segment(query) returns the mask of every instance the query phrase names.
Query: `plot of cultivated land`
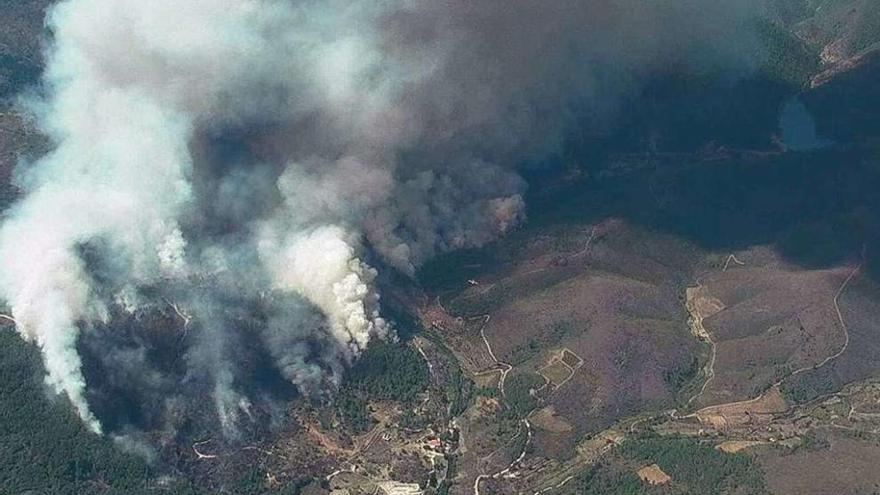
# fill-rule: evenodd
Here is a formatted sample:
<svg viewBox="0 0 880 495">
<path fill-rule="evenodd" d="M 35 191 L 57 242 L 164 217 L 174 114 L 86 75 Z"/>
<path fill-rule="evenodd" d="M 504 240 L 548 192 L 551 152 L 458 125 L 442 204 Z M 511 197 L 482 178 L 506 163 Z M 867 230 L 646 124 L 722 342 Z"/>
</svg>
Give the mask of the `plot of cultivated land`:
<svg viewBox="0 0 880 495">
<path fill-rule="evenodd" d="M 573 369 L 573 370 L 578 368 L 583 365 L 584 361 L 578 356 L 574 353 L 568 349 L 563 349 L 561 356 L 561 360 L 567 365 Z"/>
<path fill-rule="evenodd" d="M 651 485 L 663 485 L 671 481 L 671 477 L 664 472 L 657 464 L 651 464 L 653 465 L 645 466 L 636 472 L 641 480 Z"/>
<path fill-rule="evenodd" d="M 382 490 L 382 494 L 391 495 L 419 495 L 423 493 L 418 484 L 410 483 L 400 483 L 392 481 L 378 483 L 378 487 Z"/>
<path fill-rule="evenodd" d="M 553 388 L 557 388 L 561 386 L 571 379 L 577 369 L 581 367 L 584 361 L 569 349 L 565 349 L 553 353 L 549 362 L 537 371 L 549 382 Z"/>
<path fill-rule="evenodd" d="M 553 359 L 552 361 L 537 371 L 542 375 L 550 382 L 553 387 L 558 387 L 570 379 L 573 373 L 572 369 L 560 360 L 558 359 Z"/>
<path fill-rule="evenodd" d="M 476 387 L 498 388 L 501 375 L 500 371 L 492 370 L 488 370 L 475 374 L 472 379 Z"/>
<path fill-rule="evenodd" d="M 705 425 L 718 429 L 756 423 L 764 423 L 770 420 L 773 414 L 783 412 L 788 409 L 788 405 L 777 387 L 774 387 L 758 398 L 749 400 L 707 407 L 696 412 L 698 420 Z"/>
</svg>

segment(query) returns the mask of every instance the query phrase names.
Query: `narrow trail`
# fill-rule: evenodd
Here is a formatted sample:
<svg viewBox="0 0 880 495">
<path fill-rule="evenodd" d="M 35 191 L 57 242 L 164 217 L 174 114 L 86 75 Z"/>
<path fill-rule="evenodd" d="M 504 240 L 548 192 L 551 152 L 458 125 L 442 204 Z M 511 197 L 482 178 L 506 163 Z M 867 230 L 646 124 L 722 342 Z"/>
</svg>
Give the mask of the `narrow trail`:
<svg viewBox="0 0 880 495">
<path fill-rule="evenodd" d="M 839 357 L 847 350 L 850 342 L 850 335 L 846 324 L 839 306 L 839 300 L 850 283 L 860 271 L 863 265 L 864 261 L 860 261 L 852 270 L 838 289 L 835 294 L 832 301 L 840 326 L 844 333 L 844 344 L 838 351 L 827 357 L 817 364 L 802 367 L 781 378 L 775 382 L 762 393 L 753 399 L 709 406 L 703 408 L 688 415 L 678 417 L 681 418 L 691 418 L 713 408 L 722 408 L 737 405 L 744 405 L 757 402 L 765 398 L 768 392 L 778 388 L 789 379 L 802 373 L 809 371 L 817 370 L 825 366 Z"/>
<path fill-rule="evenodd" d="M 356 467 L 353 463 L 349 469 L 338 469 L 334 471 L 325 477 L 325 480 L 329 482 L 330 481 L 336 476 L 343 473 L 353 473 L 356 471 Z"/>
<path fill-rule="evenodd" d="M 520 455 L 503 469 L 491 475 L 481 474 L 474 480 L 474 495 L 480 495 L 479 485 L 484 479 L 497 478 L 509 474 L 513 467 L 525 459 L 532 436 L 532 428 L 527 416 L 521 420 L 526 429 L 527 437 Z M 499 379 L 499 390 L 502 397 L 506 397 L 504 386 L 506 377 L 514 368 L 511 364 L 501 361 L 497 358 L 485 333 L 485 329 L 490 319 L 490 315 L 484 315 L 485 320 L 480 330 L 480 334 L 489 355 L 499 368 L 501 375 Z M 596 227 L 593 226 L 583 248 L 577 252 L 568 256 L 569 259 L 577 258 L 588 252 L 596 235 Z M 546 270 L 545 266 L 518 275 L 523 276 Z M 571 372 L 566 381 L 574 375 L 575 369 L 563 361 L 561 361 Z M 574 478 L 570 476 L 554 487 L 549 488 L 558 488 Z M 545 386 L 550 383 L 545 376 Z M 546 489 L 536 493 L 536 495 L 549 490 Z M 484 293 L 489 289 L 485 289 L 480 293 Z M 489 286 L 490 290 L 495 284 Z M 584 360 L 578 356 L 579 359 Z"/>
<path fill-rule="evenodd" d="M 197 442 L 192 445 L 192 449 L 196 455 L 198 460 L 207 459 L 215 459 L 219 456 L 211 454 L 205 454 L 199 451 L 198 448 L 199 445 L 204 445 L 209 443 L 213 440 L 208 439 L 203 441 Z"/>
<path fill-rule="evenodd" d="M 353 458 L 369 449 L 377 438 L 384 432 L 385 428 L 384 422 L 380 421 L 371 431 L 361 438 L 361 445 L 356 447 L 351 456 Z"/>
<path fill-rule="evenodd" d="M 707 365 L 706 379 L 697 394 L 693 395 L 685 404 L 685 408 L 689 407 L 695 400 L 703 395 L 708 387 L 709 383 L 715 378 L 715 373 L 714 368 L 717 356 L 717 345 L 713 339 L 709 336 L 707 340 L 710 345 L 710 359 Z"/>
<path fill-rule="evenodd" d="M 430 375 L 432 378 L 434 375 L 434 371 L 432 363 L 423 349 L 416 341 L 414 344 L 419 353 L 420 353 L 426 364 Z"/>
<path fill-rule="evenodd" d="M 483 479 L 487 479 L 490 477 L 486 475 L 480 475 L 475 479 L 473 489 L 474 495 L 480 495 L 479 487 L 480 483 Z"/>
<path fill-rule="evenodd" d="M 499 379 L 499 390 L 503 396 L 505 395 L 504 386 L 505 380 L 508 374 L 513 368 L 513 366 L 505 362 L 500 361 L 493 352 L 491 345 L 485 334 L 485 329 L 490 319 L 490 315 L 484 315 L 485 320 L 480 330 L 481 337 L 487 349 L 489 355 L 499 368 L 497 370 L 501 375 Z"/>
<path fill-rule="evenodd" d="M 738 265 L 743 266 L 746 264 L 736 258 L 735 254 L 730 254 L 727 259 L 722 270 L 722 272 L 726 272 L 731 262 L 732 261 Z"/>
<path fill-rule="evenodd" d="M 526 442 L 522 451 L 518 457 L 513 461 L 504 469 L 492 475 L 493 478 L 497 478 L 506 474 L 509 473 L 513 466 L 520 462 L 526 457 L 527 447 L 531 441 L 532 433 L 531 425 L 528 419 L 523 419 L 523 422 L 526 427 L 526 431 L 527 435 Z"/>
<path fill-rule="evenodd" d="M 509 473 L 514 466 L 525 458 L 532 436 L 532 430 L 531 425 L 527 418 L 523 418 L 522 423 L 526 430 L 527 437 L 522 450 L 518 457 L 511 462 L 503 469 L 493 474 L 482 474 L 477 476 L 474 482 L 473 490 L 475 495 L 480 495 L 479 485 L 484 479 L 497 478 Z M 508 363 L 500 361 L 495 354 L 488 339 L 485 334 L 485 329 L 490 319 L 490 315 L 484 315 L 485 320 L 480 330 L 481 337 L 485 345 L 489 355 L 499 368 L 501 375 L 499 379 L 499 390 L 503 398 L 506 398 L 504 387 L 504 383 L 507 375 L 514 367 Z M 496 453 L 494 452 L 480 460 L 485 461 Z"/>
<path fill-rule="evenodd" d="M 692 329 L 692 333 L 699 339 L 709 343 L 710 347 L 710 356 L 709 360 L 703 368 L 706 378 L 699 391 L 695 394 L 685 403 L 684 408 L 688 408 L 693 402 L 704 394 L 708 386 L 715 377 L 715 365 L 717 357 L 717 345 L 711 334 L 703 325 L 703 316 L 698 308 L 696 296 L 693 298 L 686 298 L 685 306 L 690 316 Z M 703 287 L 698 279 L 696 291 Z M 673 416 L 677 413 L 674 410 Z"/>
<path fill-rule="evenodd" d="M 556 490 L 561 488 L 574 478 L 574 475 L 570 475 L 559 483 L 555 485 L 547 487 L 535 492 L 534 495 L 540 495 L 549 491 Z"/>
<path fill-rule="evenodd" d="M 11 316 L 6 314 L 0 314 L 0 319 L 2 319 L 10 322 L 14 325 L 18 325 L 17 321 Z"/>
<path fill-rule="evenodd" d="M 583 248 L 579 251 L 573 254 L 568 256 L 568 258 L 576 258 L 586 253 L 589 249 L 593 240 L 594 240 L 596 233 L 596 227 L 592 226 L 590 234 Z"/>
<path fill-rule="evenodd" d="M 703 318 L 696 307 L 692 308 L 688 307 L 688 311 L 694 320 L 694 327 L 696 335 L 710 344 L 710 358 L 705 368 L 706 379 L 702 385 L 698 393 L 692 396 L 685 404 L 685 409 L 691 406 L 693 402 L 704 394 L 708 386 L 715 377 L 715 365 L 717 357 L 717 345 L 709 331 L 703 326 L 702 322 Z M 727 258 L 721 271 L 723 273 L 727 271 L 731 262 L 744 267 L 745 263 L 738 259 L 735 254 L 731 253 Z M 698 279 L 696 287 L 703 287 Z M 685 305 L 690 305 L 689 300 Z"/>
<path fill-rule="evenodd" d="M 833 304 L 839 324 L 844 332 L 844 343 L 840 350 L 834 354 L 825 358 L 823 361 L 815 365 L 801 368 L 791 373 L 786 379 L 806 371 L 820 369 L 843 354 L 848 348 L 850 341 L 850 335 L 839 305 L 839 300 L 847 287 L 852 280 L 861 270 L 863 264 L 863 260 L 852 270 L 835 294 L 833 300 Z"/>
</svg>

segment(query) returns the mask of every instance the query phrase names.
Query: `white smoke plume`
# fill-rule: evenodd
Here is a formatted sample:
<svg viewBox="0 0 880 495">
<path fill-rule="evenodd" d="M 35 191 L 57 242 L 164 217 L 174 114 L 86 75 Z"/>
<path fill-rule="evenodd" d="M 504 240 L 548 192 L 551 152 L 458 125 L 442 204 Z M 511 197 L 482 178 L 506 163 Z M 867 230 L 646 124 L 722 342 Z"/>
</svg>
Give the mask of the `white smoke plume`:
<svg viewBox="0 0 880 495">
<path fill-rule="evenodd" d="M 389 332 L 388 326 L 379 314 L 378 302 L 379 296 L 373 290 L 371 284 L 377 272 L 355 257 L 357 238 L 336 226 L 326 226 L 307 233 L 298 232 L 282 234 L 288 238 L 276 239 L 277 233 L 266 233 L 267 239 L 260 241 L 260 250 L 273 277 L 273 287 L 283 291 L 294 291 L 312 303 L 326 315 L 333 337 L 351 358 L 366 348 L 372 336 L 386 337 Z"/>
<path fill-rule="evenodd" d="M 77 340 L 96 326 L 111 325 L 117 309 L 132 314 L 156 302 L 156 293 L 175 300 L 202 325 L 203 336 L 189 352 L 190 377 L 203 374 L 213 383 L 215 403 L 225 430 L 250 411 L 250 402 L 227 359 L 237 347 L 228 333 L 230 300 L 272 305 L 264 330 L 251 336 L 263 340 L 284 377 L 306 391 L 338 380 L 338 374 L 376 338 L 389 338 L 394 332 L 381 315 L 370 257 L 409 275 L 437 252 L 486 243 L 524 220 L 524 181 L 514 172 L 518 164 L 556 152 L 565 132 L 587 109 L 597 124 L 637 73 L 676 63 L 698 66 L 749 65 L 752 48 L 735 30 L 748 11 L 744 2 L 611 0 L 536 2 L 521 0 L 325 0 L 62 0 L 49 11 L 48 24 L 52 34 L 41 96 L 26 103 L 55 147 L 42 159 L 19 169 L 17 181 L 24 198 L 8 211 L 0 233 L 0 295 L 12 308 L 21 335 L 42 347 L 50 384 L 68 396 L 85 422 L 96 432 L 102 427 L 90 408 Z"/>
</svg>

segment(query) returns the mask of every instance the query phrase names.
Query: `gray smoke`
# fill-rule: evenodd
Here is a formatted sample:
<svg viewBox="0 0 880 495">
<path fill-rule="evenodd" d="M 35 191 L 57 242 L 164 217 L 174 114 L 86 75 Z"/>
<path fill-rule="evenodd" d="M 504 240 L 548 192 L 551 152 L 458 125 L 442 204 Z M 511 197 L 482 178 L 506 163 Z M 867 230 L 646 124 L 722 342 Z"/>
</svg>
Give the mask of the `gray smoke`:
<svg viewBox="0 0 880 495">
<path fill-rule="evenodd" d="M 487 243 L 524 220 L 524 181 L 514 172 L 519 165 L 554 153 L 572 126 L 600 126 L 613 111 L 615 97 L 633 88 L 641 75 L 676 64 L 693 71 L 744 70 L 757 64 L 755 43 L 743 28 L 754 7 L 743 1 L 562 0 L 543 2 L 520 0 L 296 0 L 64 0 L 52 9 L 47 20 L 52 33 L 42 96 L 26 103 L 56 147 L 42 159 L 19 169 L 17 183 L 26 195 L 8 213 L 0 234 L 0 295 L 11 305 L 21 335 L 42 347 L 50 385 L 67 396 L 94 432 L 102 429 L 87 400 L 88 391 L 77 342 L 121 318 L 169 304 L 200 332 L 187 348 L 185 381 L 210 382 L 219 420 L 230 436 L 251 408 L 251 392 L 241 386 L 236 353 L 248 339 L 260 340 L 286 379 L 308 393 L 320 393 L 338 383 L 340 373 L 376 338 L 394 338 L 393 328 L 381 317 L 375 269 L 366 262 L 370 252 L 383 264 L 409 275 L 438 252 Z M 108 359 L 149 368 L 137 345 L 123 353 L 107 348 Z M 155 388 L 169 387 L 161 369 L 149 374 Z M 244 325 L 258 328 L 252 332 L 231 331 Z"/>
</svg>

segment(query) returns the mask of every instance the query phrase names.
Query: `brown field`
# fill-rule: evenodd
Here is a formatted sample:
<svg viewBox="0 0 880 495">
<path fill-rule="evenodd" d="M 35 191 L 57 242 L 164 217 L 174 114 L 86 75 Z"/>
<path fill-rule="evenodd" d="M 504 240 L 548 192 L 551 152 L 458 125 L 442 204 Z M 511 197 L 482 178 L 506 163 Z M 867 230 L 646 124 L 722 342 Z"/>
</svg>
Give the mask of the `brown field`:
<svg viewBox="0 0 880 495">
<path fill-rule="evenodd" d="M 700 350 L 700 344 L 688 328 L 685 304 L 703 327 L 705 343 L 711 339 L 718 345 L 713 378 L 692 406 L 702 409 L 696 417 L 705 425 L 720 429 L 764 423 L 790 407 L 779 388 L 766 389 L 792 371 L 819 363 L 842 346 L 844 334 L 835 312 L 834 295 L 852 270 L 852 265 L 808 270 L 791 265 L 766 246 L 736 252 L 736 262 L 725 263 L 726 256 L 709 254 L 676 240 L 643 231 L 623 222 L 603 222 L 601 236 L 594 237 L 589 249 L 568 258 L 564 265 L 551 261 L 562 256 L 542 240 L 526 241 L 522 252 L 532 258 L 510 262 L 507 270 L 498 270 L 463 291 L 470 304 L 499 286 L 507 288 L 499 299 L 493 295 L 484 332 L 499 360 L 539 372 L 557 389 L 543 396 L 543 407 L 552 406 L 554 418 L 570 426 L 575 437 L 600 429 L 615 419 L 644 408 L 656 408 L 673 397 L 663 373 L 676 368 Z M 866 281 L 856 280 L 853 291 L 840 300 L 842 309 L 867 334 L 870 314 L 880 314 L 880 307 L 853 303 Z M 537 426 L 533 441 L 540 454 L 561 455 L 573 444 L 558 434 L 558 425 Z M 469 341 L 474 363 L 487 360 L 473 329 L 471 335 L 461 334 Z M 862 369 L 875 369 L 873 363 L 880 362 L 880 347 L 874 361 L 861 362 Z M 547 361 L 548 348 L 563 348 Z M 564 332 L 553 332 L 562 321 L 568 325 Z M 848 364 L 849 354 L 844 353 L 839 364 Z M 693 273 L 693 279 L 680 279 L 682 273 Z M 689 252 L 694 256 L 683 260 L 681 252 Z M 531 355 L 521 350 L 534 347 L 539 344 Z M 455 306 L 456 295 L 447 306 Z M 874 351 L 870 346 L 858 352 Z"/>
<path fill-rule="evenodd" d="M 490 315 L 484 331 L 499 360 L 521 369 L 537 371 L 557 386 L 565 379 L 563 363 L 577 369 L 561 388 L 540 394 L 530 454 L 549 463 L 570 455 L 571 438 L 580 439 L 632 414 L 676 409 L 682 412 L 701 411 L 682 423 L 702 435 L 707 425 L 731 435 L 724 449 L 737 450 L 757 445 L 742 443 L 763 439 L 774 444 L 801 437 L 803 424 L 788 417 L 797 402 L 838 390 L 846 384 L 880 372 L 880 341 L 876 338 L 880 304 L 880 289 L 868 277 L 856 276 L 843 293 L 841 289 L 858 262 L 857 248 L 829 261 L 798 265 L 789 251 L 783 256 L 773 244 L 784 222 L 764 225 L 759 211 L 714 211 L 704 216 L 711 221 L 680 236 L 672 229 L 641 227 L 636 220 L 642 213 L 619 215 L 612 206 L 610 216 L 597 215 L 586 220 L 570 220 L 563 225 L 532 225 L 494 244 L 484 271 L 469 272 L 470 283 L 443 293 L 442 302 L 451 313 L 465 316 Z M 653 181 L 643 192 L 676 207 L 671 217 L 681 219 L 689 198 L 683 194 L 664 196 L 664 189 L 677 184 L 676 173 L 669 173 L 665 184 Z M 472 362 L 481 362 L 478 346 L 457 349 Z M 554 349 L 570 349 L 573 355 L 563 352 L 558 365 L 546 356 Z M 571 426 L 571 432 L 560 433 L 549 417 Z M 586 198 L 571 208 L 594 207 Z M 716 352 L 710 366 L 709 349 L 714 344 Z M 754 236 L 747 239 L 737 235 L 737 230 Z M 762 456 L 767 447 L 748 454 Z M 865 403 L 864 411 L 880 410 Z M 476 343 L 475 333 L 465 337 Z"/>
<path fill-rule="evenodd" d="M 590 424 L 597 426 L 621 413 L 617 404 L 632 401 L 660 401 L 670 396 L 662 375 L 663 370 L 676 366 L 696 344 L 687 334 L 683 312 L 678 305 L 675 289 L 664 284 L 662 275 L 651 281 L 631 278 L 627 265 L 633 262 L 631 253 L 621 253 L 617 248 L 606 244 L 616 240 L 613 235 L 627 236 L 626 228 L 607 234 L 605 241 L 595 244 L 597 264 L 603 267 L 554 284 L 519 299 L 496 312 L 485 332 L 498 346 L 496 353 L 507 356 L 533 336 L 511 331 L 518 322 L 527 322 L 526 328 L 550 328 L 559 321 L 571 321 L 573 327 L 584 330 L 572 333 L 561 343 L 583 357 L 585 362 L 564 386 L 549 399 L 560 415 L 583 428 Z M 656 260 L 642 260 L 637 262 L 649 266 L 648 272 L 662 272 L 663 267 Z M 624 274 L 611 272 L 611 268 L 619 268 Z"/>
<path fill-rule="evenodd" d="M 674 396 L 663 375 L 687 364 L 702 345 L 691 336 L 686 323 L 687 315 L 680 298 L 684 288 L 675 281 L 689 271 L 697 252 L 685 242 L 647 232 L 620 221 L 608 221 L 596 226 L 569 226 L 575 241 L 565 251 L 539 235 L 518 241 L 523 245 L 504 268 L 477 279 L 479 286 L 469 285 L 459 294 L 445 297 L 443 304 L 448 311 L 460 307 L 487 308 L 490 318 L 483 330 L 499 360 L 542 373 L 554 386 L 565 385 L 546 395 L 544 406 L 553 406 L 557 417 L 572 426 L 575 438 L 609 424 L 614 420 L 644 407 L 659 407 Z M 490 367 L 477 329 L 456 333 L 447 341 L 475 372 Z M 535 437 L 536 446 L 564 443 L 572 449 L 575 441 Z M 548 361 L 548 349 L 563 349 Z M 504 287 L 504 291 L 491 296 L 493 288 Z M 537 431 L 535 436 L 550 435 L 550 431 Z M 594 230 L 588 249 L 583 249 Z M 487 297 L 485 306 L 478 298 Z"/>
<path fill-rule="evenodd" d="M 849 344 L 844 352 L 837 359 L 834 366 L 829 369 L 834 388 L 838 388 L 845 384 L 877 376 L 880 365 L 880 339 L 878 339 L 878 321 L 880 321 L 880 285 L 867 276 L 856 276 L 839 299 L 841 314 L 847 326 L 849 337 Z"/>
<path fill-rule="evenodd" d="M 696 416 L 701 423 L 716 428 L 734 427 L 748 424 L 769 422 L 773 414 L 786 411 L 788 406 L 779 389 L 774 387 L 766 393 L 755 399 L 707 407 L 696 412 Z"/>
<path fill-rule="evenodd" d="M 696 287 L 688 287 L 686 290 L 686 303 L 690 313 L 694 315 L 701 321 L 714 315 L 725 309 L 724 303 L 710 295 L 708 289 L 701 285 Z"/>
<path fill-rule="evenodd" d="M 733 441 L 726 441 L 716 446 L 717 449 L 727 453 L 736 453 L 756 446 L 767 445 L 767 442 L 761 441 L 739 441 L 735 440 Z"/>
<path fill-rule="evenodd" d="M 759 452 L 758 456 L 772 493 L 780 495 L 798 495 L 858 493 L 875 493 L 880 483 L 880 472 L 877 468 L 880 463 L 880 449 L 875 438 L 857 439 L 848 437 L 845 433 L 828 430 L 819 433 L 819 438 L 813 442 L 813 446 L 801 448 L 791 452 L 786 450 L 772 449 Z"/>
<path fill-rule="evenodd" d="M 473 375 L 472 379 L 476 387 L 493 387 L 498 388 L 499 382 L 501 376 L 500 371 L 494 370 L 488 370 L 483 372 Z"/>
<path fill-rule="evenodd" d="M 758 396 L 772 384 L 782 382 L 781 390 L 795 401 L 802 401 L 837 391 L 847 384 L 874 376 L 880 369 L 880 343 L 876 338 L 876 322 L 880 316 L 880 285 L 857 271 L 855 262 L 833 268 L 807 269 L 793 267 L 765 248 L 754 248 L 736 255 L 745 265 L 731 265 L 727 271 L 715 271 L 701 274 L 699 292 L 706 297 L 719 299 L 710 308 L 716 313 L 699 321 L 718 346 L 713 376 L 703 394 L 694 401 L 696 406 L 742 401 Z"/>
<path fill-rule="evenodd" d="M 570 431 L 574 428 L 568 422 L 556 415 L 555 410 L 552 406 L 548 406 L 531 415 L 530 420 L 533 425 L 537 428 L 554 433 L 565 433 Z"/>
<path fill-rule="evenodd" d="M 651 485 L 663 485 L 668 483 L 671 481 L 671 477 L 664 472 L 657 464 L 651 464 L 653 465 L 646 466 L 638 470 L 637 474 L 641 480 Z"/>
<path fill-rule="evenodd" d="M 445 296 L 445 308 L 461 308 L 459 296 L 467 298 L 464 307 L 485 308 L 489 316 L 483 331 L 498 359 L 519 369 L 535 370 L 553 385 L 540 396 L 538 411 L 532 414 L 532 462 L 555 462 L 572 456 L 581 438 L 633 413 L 669 407 L 675 396 L 665 376 L 699 355 L 704 356 L 685 397 L 699 392 L 707 376 L 713 377 L 688 409 L 699 410 L 692 428 L 741 432 L 766 427 L 793 406 L 783 394 L 784 387 L 767 388 L 799 369 L 809 369 L 840 350 L 847 336 L 834 308 L 835 295 L 855 267 L 850 263 L 830 268 L 806 269 L 787 262 L 770 247 L 759 246 L 736 252 L 736 261 L 725 263 L 730 253 L 710 253 L 683 242 L 618 221 L 603 222 L 601 235 L 595 236 L 588 250 L 566 257 L 545 239 L 518 239 L 525 245 L 514 258 L 457 294 Z M 836 388 L 877 371 L 880 360 L 880 347 L 871 343 L 880 311 L 880 291 L 868 278 L 856 277 L 838 300 L 853 345 L 828 367 Z M 464 343 L 455 349 L 465 363 L 480 363 L 484 370 L 491 364 L 476 325 L 460 325 L 452 341 Z M 758 437 L 769 446 L 748 453 L 755 456 L 801 434 L 794 425 L 755 437 L 735 438 L 719 447 L 726 452 L 738 452 L 759 446 Z M 705 375 L 710 341 L 717 344 L 712 375 Z M 491 459 L 494 466 L 508 458 L 498 454 Z M 494 449 L 488 444 L 476 449 L 484 455 Z M 495 379 L 496 373 L 478 376 L 480 381 Z M 805 370 L 795 378 L 808 377 L 813 373 Z M 580 233 L 589 227 L 572 226 Z"/>
<path fill-rule="evenodd" d="M 714 270 L 700 275 L 701 312 L 705 309 L 701 323 L 717 346 L 714 377 L 695 405 L 702 405 L 748 399 L 755 396 L 792 371 L 817 364 L 843 346 L 845 335 L 837 317 L 833 302 L 835 294 L 853 268 L 847 266 L 815 270 L 797 269 L 787 264 L 768 249 L 758 247 L 736 254 L 745 266 L 731 265 L 727 271 Z"/>
</svg>

